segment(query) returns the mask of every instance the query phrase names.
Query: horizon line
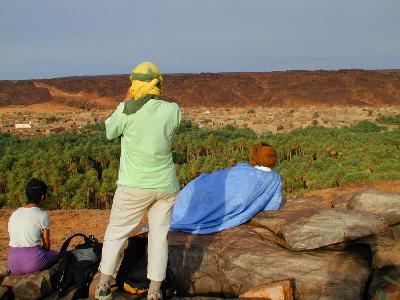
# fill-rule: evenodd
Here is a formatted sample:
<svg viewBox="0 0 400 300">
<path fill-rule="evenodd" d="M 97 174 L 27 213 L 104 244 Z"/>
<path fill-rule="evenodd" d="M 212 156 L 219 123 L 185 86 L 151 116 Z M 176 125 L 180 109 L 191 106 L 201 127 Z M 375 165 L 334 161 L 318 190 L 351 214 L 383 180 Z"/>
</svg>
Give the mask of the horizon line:
<svg viewBox="0 0 400 300">
<path fill-rule="evenodd" d="M 223 72 L 225 71 L 217 72 L 181 72 L 163 73 L 164 76 L 175 75 L 173 76 L 186 75 L 191 75 L 214 74 L 244 74 L 253 73 L 257 74 L 264 73 L 290 72 L 332 72 L 355 71 L 361 71 L 384 72 L 400 72 L 400 68 L 374 69 L 352 68 L 339 68 L 337 69 L 290 69 L 282 70 L 260 71 L 233 71 Z M 97 77 L 120 76 L 128 76 L 130 73 L 113 73 L 109 74 L 97 74 L 69 75 L 62 75 L 58 77 L 26 78 L 28 79 L 0 79 L 0 81 L 18 81 L 41 80 L 48 80 L 68 78 L 91 77 Z"/>
</svg>

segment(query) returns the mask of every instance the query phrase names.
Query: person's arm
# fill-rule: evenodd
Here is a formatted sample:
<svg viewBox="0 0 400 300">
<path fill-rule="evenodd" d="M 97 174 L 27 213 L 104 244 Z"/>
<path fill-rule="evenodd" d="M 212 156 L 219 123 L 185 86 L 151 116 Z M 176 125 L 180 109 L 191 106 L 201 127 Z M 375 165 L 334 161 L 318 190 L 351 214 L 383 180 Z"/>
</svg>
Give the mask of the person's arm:
<svg viewBox="0 0 400 300">
<path fill-rule="evenodd" d="M 41 233 L 42 243 L 42 248 L 46 250 L 49 250 L 51 246 L 50 243 L 50 230 L 46 228 L 44 229 L 43 229 Z"/>
<path fill-rule="evenodd" d="M 49 231 L 50 225 L 50 219 L 48 213 L 46 212 L 42 221 L 41 226 L 41 231 L 42 247 L 43 249 L 48 250 L 50 249 L 50 229 Z"/>
<path fill-rule="evenodd" d="M 127 115 L 123 113 L 125 103 L 123 101 L 112 114 L 105 122 L 106 131 L 106 135 L 107 139 L 112 140 L 122 135 L 123 132 L 126 126 L 126 123 Z"/>
</svg>

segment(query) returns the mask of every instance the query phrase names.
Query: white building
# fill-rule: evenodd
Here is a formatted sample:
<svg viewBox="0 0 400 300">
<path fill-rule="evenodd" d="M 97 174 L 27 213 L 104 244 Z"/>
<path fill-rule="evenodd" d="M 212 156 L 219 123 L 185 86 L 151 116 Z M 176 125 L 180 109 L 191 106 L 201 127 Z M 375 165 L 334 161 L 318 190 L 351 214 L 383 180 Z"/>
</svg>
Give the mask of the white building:
<svg viewBox="0 0 400 300">
<path fill-rule="evenodd" d="M 23 124 L 19 123 L 15 124 L 15 129 L 28 129 L 32 128 L 32 124 L 30 121 L 29 124 Z"/>
</svg>

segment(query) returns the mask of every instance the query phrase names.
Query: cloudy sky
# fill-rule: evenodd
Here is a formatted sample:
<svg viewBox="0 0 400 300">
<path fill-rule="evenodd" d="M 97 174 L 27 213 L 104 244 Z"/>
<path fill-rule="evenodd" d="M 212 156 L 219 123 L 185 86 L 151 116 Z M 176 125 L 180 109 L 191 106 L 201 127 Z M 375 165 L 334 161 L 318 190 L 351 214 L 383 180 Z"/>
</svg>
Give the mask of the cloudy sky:
<svg viewBox="0 0 400 300">
<path fill-rule="evenodd" d="M 136 64 L 144 60 L 151 60 L 157 63 L 163 73 L 181 73 L 284 70 L 295 69 L 327 69 L 358 68 L 371 69 L 400 68 L 400 0 L 198 0 L 160 0 L 146 1 L 124 0 L 0 0 L 0 79 L 16 79 L 47 78 L 76 75 L 125 74 Z"/>
</svg>

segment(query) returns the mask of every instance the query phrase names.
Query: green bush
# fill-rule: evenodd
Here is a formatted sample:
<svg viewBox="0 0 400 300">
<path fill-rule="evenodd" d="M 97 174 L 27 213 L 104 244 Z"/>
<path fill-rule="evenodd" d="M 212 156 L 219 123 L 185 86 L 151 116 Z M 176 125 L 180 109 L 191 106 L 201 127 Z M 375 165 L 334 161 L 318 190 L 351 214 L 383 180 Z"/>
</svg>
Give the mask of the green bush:
<svg viewBox="0 0 400 300">
<path fill-rule="evenodd" d="M 380 116 L 376 119 L 378 123 L 389 124 L 400 125 L 400 114 L 393 116 Z"/>
<path fill-rule="evenodd" d="M 182 187 L 202 173 L 214 171 L 248 161 L 250 147 L 257 142 L 264 141 L 275 147 L 278 157 L 277 171 L 281 174 L 284 181 L 284 192 L 289 195 L 318 189 L 342 186 L 349 183 L 376 180 L 400 179 L 400 129 L 390 131 L 369 121 L 364 121 L 352 126 L 340 129 L 317 126 L 294 130 L 289 133 L 269 134 L 258 137 L 250 128 L 237 128 L 230 126 L 214 130 L 202 129 L 188 121 L 182 121 L 172 143 L 173 157 L 176 164 L 178 176 Z M 25 203 L 24 189 L 27 182 L 31 177 L 37 177 L 47 182 L 49 189 L 47 208 L 51 209 L 92 208 L 105 208 L 110 207 L 115 189 L 118 173 L 120 150 L 120 140 L 109 141 L 105 138 L 104 125 L 98 124 L 85 127 L 80 134 L 74 133 L 62 133 L 46 137 L 42 136 L 31 139 L 20 139 L 0 132 L 0 206 L 16 207 Z"/>
</svg>

